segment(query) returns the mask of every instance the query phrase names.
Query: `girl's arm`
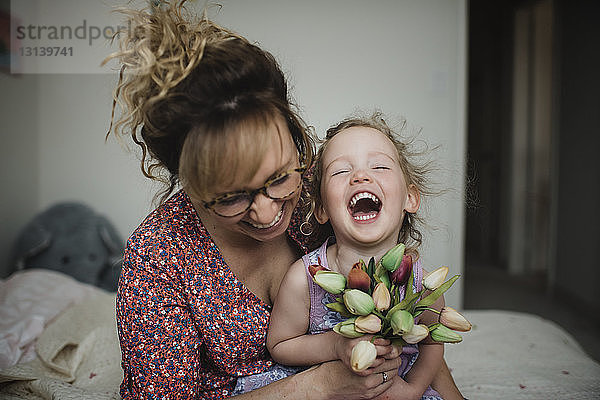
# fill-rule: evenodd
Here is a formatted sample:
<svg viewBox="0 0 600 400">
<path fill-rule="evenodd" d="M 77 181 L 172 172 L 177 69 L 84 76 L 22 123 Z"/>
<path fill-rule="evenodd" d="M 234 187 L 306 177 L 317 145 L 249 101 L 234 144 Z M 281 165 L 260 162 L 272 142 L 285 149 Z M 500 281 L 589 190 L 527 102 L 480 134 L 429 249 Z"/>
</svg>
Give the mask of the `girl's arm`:
<svg viewBox="0 0 600 400">
<path fill-rule="evenodd" d="M 285 365 L 308 366 L 334 360 L 341 360 L 349 369 L 352 349 L 359 340 L 369 340 L 373 337 L 369 335 L 354 339 L 348 339 L 332 331 L 314 335 L 308 334 L 310 303 L 308 283 L 303 260 L 298 260 L 289 269 L 282 282 L 271 314 L 267 342 L 267 347 L 272 357 L 275 361 Z M 374 342 L 379 357 L 393 358 L 398 356 L 397 350 L 393 348 L 387 340 L 377 338 Z M 373 368 L 383 363 L 383 359 L 379 359 L 368 369 L 358 374 L 363 375 L 373 374 Z"/>
<path fill-rule="evenodd" d="M 420 399 L 427 388 L 433 382 L 445 382 L 449 385 L 449 381 L 439 380 L 436 381 L 433 379 L 441 373 L 441 367 L 443 363 L 444 345 L 434 341 L 429 337 L 418 343 L 419 351 L 419 355 L 416 361 L 403 380 L 400 376 L 394 376 L 394 385 L 377 399 L 398 400 Z M 430 311 L 425 311 L 421 316 L 419 323 L 429 325 L 438 322 L 438 315 Z M 430 307 L 440 310 L 445 304 L 443 295 Z M 441 388 L 433 387 L 435 390 L 448 392 L 451 388 L 457 391 L 456 386 L 446 388 L 445 386 Z M 431 292 L 426 291 L 424 297 Z"/>
<path fill-rule="evenodd" d="M 418 343 L 419 351 L 419 356 L 417 360 L 405 377 L 406 381 L 417 395 L 416 398 L 420 398 L 422 394 L 432 382 L 435 376 L 438 372 L 442 364 L 444 351 L 444 344 L 433 341 L 429 336 Z M 419 323 L 424 324 L 428 326 L 438 322 L 438 314 L 430 311 L 425 311 L 421 316 Z M 442 296 L 430 307 L 439 311 L 444 307 L 445 303 L 444 296 Z M 423 296 L 427 296 L 430 292 L 427 290 Z"/>
<path fill-rule="evenodd" d="M 300 259 L 291 266 L 283 279 L 275 301 L 270 319 L 267 341 L 267 347 L 273 359 L 281 364 L 301 366 L 308 366 L 333 360 L 338 359 L 337 349 L 343 337 L 333 332 L 315 335 L 308 335 L 310 303 L 309 289 L 303 261 Z"/>
</svg>

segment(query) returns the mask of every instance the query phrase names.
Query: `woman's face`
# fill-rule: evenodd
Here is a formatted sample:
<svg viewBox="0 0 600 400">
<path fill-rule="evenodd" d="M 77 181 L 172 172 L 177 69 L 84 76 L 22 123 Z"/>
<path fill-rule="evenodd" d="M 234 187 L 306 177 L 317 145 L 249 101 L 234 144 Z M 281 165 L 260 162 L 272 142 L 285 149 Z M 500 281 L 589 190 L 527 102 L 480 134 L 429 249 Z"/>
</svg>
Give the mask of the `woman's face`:
<svg viewBox="0 0 600 400">
<path fill-rule="evenodd" d="M 406 211 L 414 212 L 418 209 L 419 201 L 418 193 L 413 185 L 407 186 L 398 160 L 397 151 L 393 143 L 382 133 L 370 127 L 351 127 L 340 132 L 330 140 L 322 157 L 323 167 L 322 171 L 321 194 L 322 204 L 320 208 L 315 210 L 317 219 L 322 223 L 329 220 L 334 230 L 338 242 L 343 241 L 359 246 L 385 245 L 389 248 L 396 244 L 400 228 Z"/>
<path fill-rule="evenodd" d="M 263 242 L 271 240 L 284 234 L 290 222 L 293 211 L 300 197 L 301 187 L 293 195 L 282 200 L 274 200 L 262 193 L 257 193 L 248 210 L 239 215 L 232 217 L 223 217 L 200 205 L 196 207 L 201 219 L 213 237 L 217 237 L 228 242 L 241 244 L 249 240 Z M 267 126 L 268 133 L 267 144 L 268 148 L 255 174 L 249 181 L 242 178 L 236 178 L 233 183 L 226 185 L 218 185 L 209 196 L 208 201 L 228 193 L 244 190 L 251 191 L 262 187 L 266 182 L 279 175 L 300 166 L 296 147 L 293 142 L 287 124 L 279 118 Z M 233 176 L 243 176 L 243 171 L 232 171 Z M 239 169 L 244 169 L 245 165 L 239 165 Z"/>
</svg>

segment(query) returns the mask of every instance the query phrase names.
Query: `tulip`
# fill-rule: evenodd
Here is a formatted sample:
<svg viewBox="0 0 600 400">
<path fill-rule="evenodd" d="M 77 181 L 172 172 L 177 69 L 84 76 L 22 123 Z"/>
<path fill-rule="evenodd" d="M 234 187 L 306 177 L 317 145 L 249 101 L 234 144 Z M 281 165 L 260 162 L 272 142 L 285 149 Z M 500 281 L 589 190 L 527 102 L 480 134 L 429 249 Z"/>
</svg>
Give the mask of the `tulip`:
<svg viewBox="0 0 600 400">
<path fill-rule="evenodd" d="M 407 282 L 409 277 L 412 270 L 412 256 L 409 254 L 407 254 L 402 257 L 401 265 L 391 274 L 391 281 L 397 285 L 401 285 Z"/>
<path fill-rule="evenodd" d="M 355 326 L 355 322 L 356 318 L 350 318 L 335 325 L 333 329 L 336 333 L 348 338 L 355 338 L 363 336 L 364 334 L 356 331 Z"/>
<path fill-rule="evenodd" d="M 381 330 L 382 322 L 381 324 L 381 319 L 377 316 L 373 314 L 369 314 L 369 315 L 357 317 L 354 324 L 354 327 L 357 332 L 366 333 L 372 334 L 377 333 Z"/>
<path fill-rule="evenodd" d="M 378 311 L 382 311 L 386 310 L 390 307 L 391 301 L 391 296 L 389 291 L 387 287 L 384 282 L 379 282 L 375 287 L 372 296 L 375 306 Z"/>
<path fill-rule="evenodd" d="M 377 356 L 377 351 L 375 345 L 369 341 L 363 340 L 355 345 L 352 350 L 351 357 L 350 361 L 352 369 L 356 372 L 364 371 L 372 365 L 375 360 Z"/>
<path fill-rule="evenodd" d="M 349 288 L 354 289 L 358 289 L 363 291 L 368 292 L 370 288 L 371 280 L 369 276 L 362 268 L 361 263 L 355 263 L 348 275 L 347 282 Z"/>
<path fill-rule="evenodd" d="M 375 266 L 374 277 L 376 281 L 376 282 L 380 282 L 384 283 L 388 290 L 391 286 L 390 278 L 389 278 L 387 270 L 386 270 L 380 263 Z"/>
<path fill-rule="evenodd" d="M 462 341 L 462 337 L 458 334 L 452 330 L 441 324 L 439 324 L 429 333 L 434 341 L 446 343 L 457 343 Z"/>
<path fill-rule="evenodd" d="M 311 276 L 313 278 L 317 271 L 327 271 L 327 270 L 324 266 L 317 264 L 311 264 L 313 265 L 309 265 L 308 269 Z"/>
<path fill-rule="evenodd" d="M 349 289 L 344 293 L 343 298 L 344 303 L 346 307 L 352 314 L 357 315 L 368 315 L 374 310 L 375 306 L 374 302 L 372 297 L 366 293 L 360 290 L 356 289 Z"/>
<path fill-rule="evenodd" d="M 429 335 L 429 330 L 427 326 L 422 324 L 414 325 L 413 324 L 413 328 L 408 332 L 402 335 L 402 337 L 406 343 L 411 344 L 415 344 L 419 342 L 425 338 Z"/>
<path fill-rule="evenodd" d="M 393 272 L 400 266 L 405 249 L 405 245 L 399 242 L 395 247 L 391 249 L 387 252 L 385 254 L 380 261 L 381 265 L 389 272 Z"/>
<path fill-rule="evenodd" d="M 439 319 L 439 322 L 450 329 L 462 332 L 466 332 L 471 330 L 472 326 L 470 322 L 461 314 L 457 311 L 451 307 L 446 306 L 442 308 Z"/>
<path fill-rule="evenodd" d="M 343 275 L 333 271 L 317 271 L 313 278 L 314 282 L 328 292 L 332 294 L 338 294 L 343 292 L 345 288 L 346 284 L 346 279 Z"/>
<path fill-rule="evenodd" d="M 414 317 L 408 311 L 400 309 L 393 312 L 390 318 L 390 323 L 394 335 L 403 334 L 407 333 L 411 331 L 414 325 Z"/>
<path fill-rule="evenodd" d="M 447 266 L 442 266 L 433 271 L 426 275 L 423 279 L 423 285 L 426 289 L 433 290 L 437 289 L 441 285 L 443 284 L 449 270 Z"/>
</svg>

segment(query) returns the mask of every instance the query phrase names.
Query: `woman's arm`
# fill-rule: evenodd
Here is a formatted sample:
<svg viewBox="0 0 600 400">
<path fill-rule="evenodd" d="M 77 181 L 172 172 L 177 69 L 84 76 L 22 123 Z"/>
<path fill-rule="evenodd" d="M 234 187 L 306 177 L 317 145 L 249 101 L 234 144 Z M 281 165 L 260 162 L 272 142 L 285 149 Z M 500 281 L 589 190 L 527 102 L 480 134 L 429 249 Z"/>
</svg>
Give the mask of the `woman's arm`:
<svg viewBox="0 0 600 400">
<path fill-rule="evenodd" d="M 367 376 L 359 376 L 353 373 L 339 361 L 328 362 L 270 384 L 261 388 L 236 396 L 235 400 L 273 400 L 277 399 L 302 400 L 348 400 L 371 399 L 376 397 L 391 387 L 392 383 L 391 379 L 383 384 L 381 372 L 386 371 L 388 377 L 395 373 L 400 365 L 400 358 L 398 357 L 378 367 L 377 372 Z"/>
<path fill-rule="evenodd" d="M 198 363 L 198 352 L 202 345 L 184 298 L 167 273 L 152 263 L 146 255 L 140 255 L 131 250 L 125 257 L 117 294 L 116 307 L 117 323 L 121 350 L 124 379 L 121 389 L 123 400 L 165 397 L 178 398 L 192 398 L 197 395 L 199 378 L 201 367 Z"/>
</svg>

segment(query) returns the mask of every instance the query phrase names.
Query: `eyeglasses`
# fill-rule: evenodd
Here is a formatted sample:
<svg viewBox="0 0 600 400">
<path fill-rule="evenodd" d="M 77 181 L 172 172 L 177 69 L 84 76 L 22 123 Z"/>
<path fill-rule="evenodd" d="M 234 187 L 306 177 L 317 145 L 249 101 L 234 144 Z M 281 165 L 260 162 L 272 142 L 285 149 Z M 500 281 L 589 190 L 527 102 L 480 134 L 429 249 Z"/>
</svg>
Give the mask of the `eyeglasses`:
<svg viewBox="0 0 600 400">
<path fill-rule="evenodd" d="M 204 202 L 205 207 L 212 210 L 218 215 L 224 217 L 233 217 L 241 214 L 247 211 L 253 202 L 256 195 L 261 193 L 274 200 L 280 200 L 285 199 L 295 194 L 300 187 L 302 182 L 302 175 L 306 169 L 305 165 L 300 167 L 287 171 L 269 180 L 261 187 L 257 189 L 249 191 L 239 191 L 224 194 L 208 202 Z"/>
</svg>

